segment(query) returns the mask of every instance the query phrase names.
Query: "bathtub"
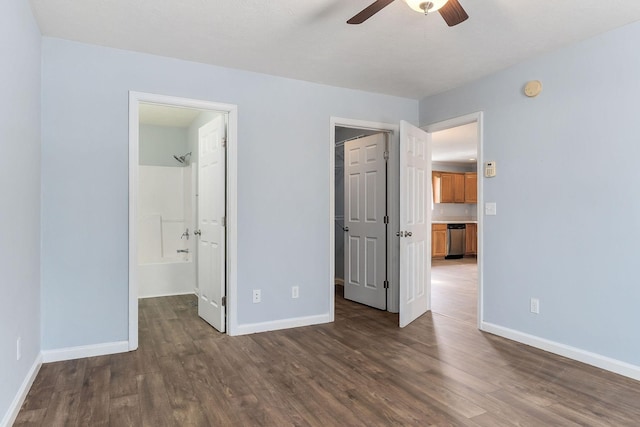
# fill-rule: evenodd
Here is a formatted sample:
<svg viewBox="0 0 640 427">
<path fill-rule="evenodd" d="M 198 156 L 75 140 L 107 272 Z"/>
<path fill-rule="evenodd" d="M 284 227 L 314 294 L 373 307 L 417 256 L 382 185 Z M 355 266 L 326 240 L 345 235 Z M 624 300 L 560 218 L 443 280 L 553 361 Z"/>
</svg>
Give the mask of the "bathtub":
<svg viewBox="0 0 640 427">
<path fill-rule="evenodd" d="M 185 257 L 164 259 L 160 261 L 162 262 L 138 264 L 138 298 L 145 298 L 185 294 L 191 294 L 195 292 L 194 285 L 196 283 L 195 272 L 195 264 L 189 254 Z"/>
</svg>

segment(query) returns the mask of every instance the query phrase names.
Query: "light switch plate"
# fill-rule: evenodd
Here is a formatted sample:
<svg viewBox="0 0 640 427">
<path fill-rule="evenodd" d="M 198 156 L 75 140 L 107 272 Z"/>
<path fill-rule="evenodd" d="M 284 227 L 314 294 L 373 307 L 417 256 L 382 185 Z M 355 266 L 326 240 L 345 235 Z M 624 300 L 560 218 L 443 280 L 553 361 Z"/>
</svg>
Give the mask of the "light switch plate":
<svg viewBox="0 0 640 427">
<path fill-rule="evenodd" d="M 496 203 L 494 202 L 488 202 L 486 203 L 485 204 L 485 215 L 489 216 L 493 216 L 497 215 L 497 210 Z"/>
</svg>

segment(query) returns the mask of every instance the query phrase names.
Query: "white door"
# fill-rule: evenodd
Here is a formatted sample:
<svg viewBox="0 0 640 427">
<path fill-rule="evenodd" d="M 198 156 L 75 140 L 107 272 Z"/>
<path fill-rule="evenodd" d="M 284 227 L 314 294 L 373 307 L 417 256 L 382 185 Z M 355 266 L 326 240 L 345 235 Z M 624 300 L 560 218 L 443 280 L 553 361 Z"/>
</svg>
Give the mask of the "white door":
<svg viewBox="0 0 640 427">
<path fill-rule="evenodd" d="M 386 210 L 386 162 L 385 157 L 386 137 L 383 133 L 345 142 L 344 151 L 345 189 L 344 193 L 345 225 L 349 230 L 345 234 L 345 275 L 344 294 L 345 298 L 380 309 L 386 309 L 387 290 L 385 286 L 386 274 L 386 227 L 384 221 Z"/>
<path fill-rule="evenodd" d="M 199 289 L 198 312 L 199 316 L 221 332 L 225 332 L 225 309 L 223 300 L 226 294 L 225 243 L 225 176 L 225 123 L 224 116 L 220 115 L 204 125 L 199 130 L 198 189 L 198 221 L 199 239 L 197 256 L 198 264 L 198 285 Z"/>
<path fill-rule="evenodd" d="M 400 128 L 400 286 L 399 294 L 400 300 L 400 327 L 404 327 L 423 314 L 429 309 L 430 304 L 427 286 L 430 282 L 431 234 L 430 230 L 431 216 L 430 204 L 432 195 L 431 180 L 431 171 L 430 134 L 406 122 L 401 121 Z"/>
</svg>

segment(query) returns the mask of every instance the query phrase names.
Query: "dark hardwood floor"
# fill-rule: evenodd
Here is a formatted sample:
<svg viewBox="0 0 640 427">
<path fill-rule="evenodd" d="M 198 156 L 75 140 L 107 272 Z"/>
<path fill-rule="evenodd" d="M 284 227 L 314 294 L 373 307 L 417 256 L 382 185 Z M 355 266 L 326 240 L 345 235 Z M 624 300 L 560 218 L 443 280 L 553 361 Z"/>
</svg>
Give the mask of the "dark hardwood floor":
<svg viewBox="0 0 640 427">
<path fill-rule="evenodd" d="M 428 313 L 404 329 L 397 328 L 398 316 L 346 301 L 336 296 L 336 322 L 330 324 L 236 337 L 217 333 L 197 317 L 193 295 L 140 300 L 140 350 L 133 352 L 43 365 L 17 419 L 16 426 L 260 426 L 545 426 L 636 426 L 640 424 L 640 383 L 632 380 L 478 331 L 474 323 L 448 315 Z"/>
</svg>

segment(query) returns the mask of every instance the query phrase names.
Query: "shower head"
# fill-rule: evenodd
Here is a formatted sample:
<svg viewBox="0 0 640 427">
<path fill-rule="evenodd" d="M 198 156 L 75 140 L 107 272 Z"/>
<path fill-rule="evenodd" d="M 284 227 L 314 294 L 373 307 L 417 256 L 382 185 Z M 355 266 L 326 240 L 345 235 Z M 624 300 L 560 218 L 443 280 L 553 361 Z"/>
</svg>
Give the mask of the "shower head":
<svg viewBox="0 0 640 427">
<path fill-rule="evenodd" d="M 173 158 L 182 164 L 186 164 L 187 162 L 187 157 L 191 156 L 192 153 L 190 152 L 180 156 L 174 155 Z"/>
</svg>

